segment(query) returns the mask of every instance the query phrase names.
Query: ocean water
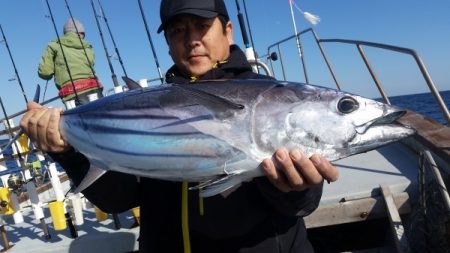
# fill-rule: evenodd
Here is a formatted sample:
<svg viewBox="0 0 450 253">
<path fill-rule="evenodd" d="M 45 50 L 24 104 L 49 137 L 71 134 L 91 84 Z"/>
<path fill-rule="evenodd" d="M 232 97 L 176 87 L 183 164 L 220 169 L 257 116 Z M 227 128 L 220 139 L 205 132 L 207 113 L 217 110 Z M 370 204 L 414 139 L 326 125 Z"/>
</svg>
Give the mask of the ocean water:
<svg viewBox="0 0 450 253">
<path fill-rule="evenodd" d="M 391 104 L 417 112 L 428 117 L 436 120 L 442 124 L 449 125 L 441 112 L 439 107 L 435 101 L 434 96 L 430 93 L 421 93 L 419 94 L 405 95 L 399 96 L 389 97 Z M 440 92 L 442 98 L 447 107 L 450 111 L 450 90 Z"/>
<path fill-rule="evenodd" d="M 391 104 L 404 108 L 412 110 L 417 112 L 430 118 L 434 119 L 443 124 L 449 125 L 446 121 L 441 112 L 439 106 L 435 102 L 434 98 L 431 93 L 423 93 L 419 94 L 405 95 L 399 96 L 389 97 Z M 448 108 L 450 108 L 450 90 L 441 92 L 441 95 Z M 16 161 L 7 161 L 7 167 L 11 169 L 17 169 Z M 0 136 L 0 146 L 8 142 L 4 139 L 2 139 L 6 136 Z M 6 150 L 5 153 L 9 155 L 11 154 L 11 150 Z"/>
</svg>

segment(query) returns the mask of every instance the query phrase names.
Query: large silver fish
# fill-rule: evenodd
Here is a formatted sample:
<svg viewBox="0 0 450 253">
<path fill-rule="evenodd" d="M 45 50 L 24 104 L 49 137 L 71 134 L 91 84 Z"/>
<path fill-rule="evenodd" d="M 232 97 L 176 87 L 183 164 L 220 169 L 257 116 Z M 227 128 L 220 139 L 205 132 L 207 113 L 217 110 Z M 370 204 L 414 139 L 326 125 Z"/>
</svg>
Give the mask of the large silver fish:
<svg viewBox="0 0 450 253">
<path fill-rule="evenodd" d="M 298 148 L 307 154 L 320 154 L 331 161 L 370 150 L 413 134 L 414 130 L 393 123 L 406 111 L 373 100 L 327 88 L 303 84 L 270 80 L 227 80 L 202 82 L 197 84 L 170 84 L 154 88 L 137 89 L 109 96 L 65 112 L 60 125 L 63 136 L 72 146 L 87 156 L 91 163 L 91 169 L 79 189 L 83 189 L 93 181 L 105 170 L 112 170 L 141 176 L 174 181 L 202 182 L 202 196 L 211 196 L 222 192 L 242 182 L 264 174 L 258 166 L 262 160 L 271 156 L 278 147 Z"/>
</svg>

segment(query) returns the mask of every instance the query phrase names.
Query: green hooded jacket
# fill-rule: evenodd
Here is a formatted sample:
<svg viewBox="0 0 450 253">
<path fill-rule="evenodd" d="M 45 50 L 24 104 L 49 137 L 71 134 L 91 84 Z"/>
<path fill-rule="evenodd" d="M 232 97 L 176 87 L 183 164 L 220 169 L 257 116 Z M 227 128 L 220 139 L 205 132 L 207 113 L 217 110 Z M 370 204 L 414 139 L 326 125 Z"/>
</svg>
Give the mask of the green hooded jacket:
<svg viewBox="0 0 450 253">
<path fill-rule="evenodd" d="M 82 39 L 82 45 L 80 44 L 80 40 L 77 34 L 72 32 L 69 32 L 59 39 L 70 70 L 73 81 L 82 79 L 95 78 L 95 74 L 93 73 L 95 57 L 92 47 L 89 43 Z M 50 80 L 54 75 L 55 79 L 55 84 L 58 90 L 65 84 L 70 82 L 70 78 L 58 40 L 54 40 L 49 43 L 39 63 L 38 72 L 39 77 L 45 80 Z M 84 52 L 83 47 L 87 53 Z"/>
</svg>

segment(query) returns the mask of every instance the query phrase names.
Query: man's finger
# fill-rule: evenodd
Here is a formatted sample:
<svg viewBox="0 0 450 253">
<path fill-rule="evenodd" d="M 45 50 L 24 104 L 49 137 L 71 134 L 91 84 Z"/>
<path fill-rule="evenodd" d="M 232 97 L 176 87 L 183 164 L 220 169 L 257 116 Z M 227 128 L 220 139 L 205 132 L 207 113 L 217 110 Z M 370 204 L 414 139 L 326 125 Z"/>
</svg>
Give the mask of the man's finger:
<svg viewBox="0 0 450 253">
<path fill-rule="evenodd" d="M 38 109 L 42 108 L 43 106 L 35 102 L 29 102 L 27 105 L 27 109 L 29 110 Z"/>
<path fill-rule="evenodd" d="M 39 114 L 38 112 L 34 117 L 30 119 L 30 124 L 35 127 L 34 131 L 36 134 L 36 140 L 38 147 L 46 151 L 49 145 L 46 132 L 48 125 L 51 113 L 50 113 L 49 109 L 42 109 L 44 110 L 39 110 Z"/>
<path fill-rule="evenodd" d="M 313 163 L 306 155 L 301 153 L 299 150 L 295 149 L 290 152 L 290 156 L 296 167 L 298 172 L 303 178 L 306 182 L 304 182 L 310 185 L 316 185 L 321 183 L 323 179 L 323 178 Z"/>
<path fill-rule="evenodd" d="M 328 160 L 324 159 L 318 155 L 313 155 L 310 159 L 324 179 L 325 179 L 330 182 L 333 182 L 337 180 L 339 176 L 339 172 L 337 168 L 331 164 Z"/>
<path fill-rule="evenodd" d="M 291 155 L 289 154 L 288 153 L 286 149 L 278 149 L 275 154 L 276 162 L 279 169 L 285 176 L 289 184 L 293 189 L 297 190 L 301 190 L 305 182 L 304 183 L 304 178 L 302 178 L 302 174 L 300 173 L 299 172 L 291 159 Z"/>
<path fill-rule="evenodd" d="M 45 137 L 49 140 L 49 144 L 54 147 L 58 149 L 61 148 L 66 145 L 65 141 L 63 140 L 59 130 L 59 125 L 61 109 L 52 109 L 50 115 L 48 123 L 47 132 L 47 137 Z"/>
<path fill-rule="evenodd" d="M 280 191 L 287 192 L 291 191 L 291 189 L 288 182 L 284 176 L 278 171 L 277 170 L 272 160 L 270 159 L 266 159 L 261 163 L 264 172 L 271 183 L 277 187 Z"/>
</svg>

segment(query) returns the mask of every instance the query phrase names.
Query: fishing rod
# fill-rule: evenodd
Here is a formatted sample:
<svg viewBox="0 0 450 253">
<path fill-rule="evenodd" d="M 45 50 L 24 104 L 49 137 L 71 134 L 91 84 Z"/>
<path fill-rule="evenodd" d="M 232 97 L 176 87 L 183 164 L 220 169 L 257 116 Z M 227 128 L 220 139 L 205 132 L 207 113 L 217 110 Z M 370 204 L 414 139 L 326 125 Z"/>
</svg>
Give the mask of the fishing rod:
<svg viewBox="0 0 450 253">
<path fill-rule="evenodd" d="M 21 176 L 14 175 L 16 176 L 13 178 L 18 180 L 11 181 L 9 180 L 13 177 L 9 177 L 8 182 L 8 188 L 12 188 L 12 191 L 10 195 L 11 199 L 15 199 L 17 201 L 12 201 L 13 205 L 13 209 L 18 211 L 19 215 L 14 221 L 19 223 L 23 222 L 23 218 L 20 212 L 20 206 L 18 205 L 17 198 L 21 190 L 23 183 Z M 18 145 L 15 140 L 22 134 L 21 130 L 16 136 L 10 131 L 8 131 L 12 142 L 10 141 L 4 149 L 6 150 L 9 146 L 14 145 L 13 152 L 17 152 L 18 161 L 19 171 L 23 173 L 25 166 L 25 162 L 20 149 Z M 8 117 L 1 97 L 0 98 L 0 105 L 6 120 L 5 121 L 5 127 L 8 129 L 12 129 L 10 121 Z M 13 181 L 15 183 L 9 183 Z M 12 217 L 16 218 L 15 216 Z"/>
<path fill-rule="evenodd" d="M 1 97 L 0 98 L 0 103 L 5 120 L 7 128 L 9 129 L 13 129 L 12 125 L 11 127 L 10 119 L 9 119 L 7 114 Z M 21 151 L 15 141 L 12 142 L 12 143 L 18 152 L 18 156 L 20 163 L 20 167 L 25 166 L 25 163 L 23 158 L 21 154 Z M 23 132 L 21 130 L 15 137 L 14 134 L 10 131 L 8 131 L 11 138 L 12 139 L 18 139 Z M 9 147 L 9 145 L 7 145 L 6 144 L 5 149 Z"/>
<path fill-rule="evenodd" d="M 0 232 L 2 240 L 3 246 L 4 247 L 1 251 L 1 252 L 5 252 L 6 251 L 14 246 L 14 244 L 10 244 L 8 239 L 6 231 L 4 222 L 2 221 L 1 220 L 0 227 Z"/>
<path fill-rule="evenodd" d="M 247 9 L 245 0 L 241 0 L 243 1 L 244 10 L 247 24 L 250 38 L 251 43 L 254 55 L 255 55 L 255 59 L 257 59 L 257 55 L 255 50 L 255 46 L 252 34 L 251 27 L 249 20 L 249 16 L 247 12 Z"/>
<path fill-rule="evenodd" d="M 3 110 L 4 115 L 4 119 L 7 123 L 7 129 L 11 137 L 11 140 L 2 148 L 5 149 L 6 149 L 10 147 L 10 146 L 14 144 L 17 150 L 19 150 L 17 146 L 16 141 L 24 132 L 23 129 L 20 129 L 18 133 L 14 136 L 12 132 L 11 131 L 12 128 L 9 121 L 10 119 L 7 114 L 0 96 L 0 103 Z M 39 102 L 40 92 L 40 85 L 37 85 L 33 101 L 35 102 Z M 21 158 L 20 151 L 19 153 L 19 158 Z"/>
<path fill-rule="evenodd" d="M 22 110 L 16 113 L 12 114 L 8 116 L 9 119 L 14 118 L 27 112 L 29 110 L 25 109 L 23 110 Z M 45 105 L 54 101 L 60 98 L 58 97 L 60 96 L 56 96 L 54 97 L 49 99 L 41 103 L 38 104 L 42 105 Z M 6 120 L 6 118 L 2 118 L 1 120 L 0 118 L 0 122 Z"/>
<path fill-rule="evenodd" d="M 293 6 L 295 4 L 294 0 L 289 0 L 290 11 L 293 25 L 297 48 L 297 52 L 302 62 L 303 71 L 305 76 L 305 81 L 308 85 L 309 83 L 309 81 L 306 69 L 306 66 L 304 62 L 303 50 L 302 45 L 300 39 L 300 35 L 297 31 L 297 28 L 294 15 Z"/>
<path fill-rule="evenodd" d="M 28 194 L 29 198 L 31 202 L 33 212 L 36 219 L 40 222 L 42 229 L 44 233 L 44 236 L 48 241 L 51 237 L 48 231 L 48 227 L 45 221 L 45 218 L 37 192 L 35 184 L 33 181 L 33 177 L 31 173 L 27 173 L 26 169 L 27 167 L 26 162 L 22 155 L 22 152 L 24 148 L 20 149 L 15 140 L 13 144 L 16 150 L 19 161 L 19 165 L 22 170 L 23 175 L 25 179 L 24 183 L 26 184 L 26 190 Z M 2 100 L 0 96 L 0 103 L 4 116 L 5 116 L 8 129 L 12 129 L 9 118 L 8 117 Z M 40 92 L 40 87 L 38 84 L 34 98 L 34 102 L 39 102 Z M 11 131 L 9 132 L 12 140 L 16 139 L 23 134 L 23 130 L 21 128 L 15 137 Z M 15 189 L 17 190 L 21 188 Z"/>
<path fill-rule="evenodd" d="M 98 15 L 93 0 L 90 0 L 90 1 L 94 15 L 96 22 L 96 23 L 100 36 L 101 39 L 108 63 L 112 76 L 113 83 L 115 88 L 118 87 L 120 87 L 120 84 L 118 82 L 117 77 L 114 70 L 113 66 L 110 59 L 109 54 L 105 41 L 102 30 L 100 24 L 98 20 Z"/>
<path fill-rule="evenodd" d="M 23 95 L 26 103 L 28 103 L 28 100 L 24 90 L 23 85 L 22 83 L 19 75 L 10 49 L 4 32 L 2 27 L 0 23 L 0 30 L 2 34 L 3 40 L 5 43 L 5 45 L 9 54 L 17 79 Z"/>
<path fill-rule="evenodd" d="M 235 0 L 236 5 L 238 13 L 238 19 L 241 31 L 244 44 L 246 48 L 249 48 L 251 46 L 249 41 L 248 36 L 245 25 L 243 15 L 241 11 L 240 6 L 238 0 Z"/>
<path fill-rule="evenodd" d="M 75 24 L 75 20 L 73 16 L 67 0 L 65 0 L 65 4 L 71 18 L 72 22 L 74 25 L 75 30 L 81 46 L 82 46 L 83 51 L 89 66 L 93 75 L 96 80 L 97 78 L 96 73 L 90 60 L 87 53 L 86 49 L 83 45 L 83 43 L 82 39 L 78 30 L 78 26 L 76 25 Z"/>
<path fill-rule="evenodd" d="M 81 104 L 77 91 L 76 90 L 76 89 L 72 75 L 68 64 L 66 56 L 63 49 L 55 22 L 53 14 L 48 0 L 46 0 L 46 2 L 49 12 L 50 16 L 57 38 L 58 43 L 60 47 L 65 65 L 68 72 L 68 73 L 70 80 L 75 96 L 75 102 L 76 106 L 82 105 Z"/>
<path fill-rule="evenodd" d="M 244 44 L 246 48 L 245 53 L 247 60 L 256 60 L 256 53 L 250 42 L 248 38 L 247 30 L 245 24 L 243 14 L 242 14 L 238 0 L 235 0 L 236 5 L 238 14 L 238 19 L 241 31 Z M 259 73 L 259 69 L 257 65 L 254 69 L 255 70 Z M 245 5 L 245 0 L 244 3 Z"/>
<path fill-rule="evenodd" d="M 143 9 L 142 5 L 141 0 L 138 0 L 138 4 L 140 9 L 141 15 L 143 20 L 147 35 L 151 48 L 156 65 L 161 82 L 162 85 L 164 81 L 164 80 L 160 67 L 159 63 L 154 46 L 148 26 Z"/>
<path fill-rule="evenodd" d="M 45 220 L 45 216 L 43 212 L 42 203 L 39 198 L 36 187 L 35 183 L 36 179 L 34 175 L 28 174 L 30 175 L 26 176 L 25 175 L 26 189 L 31 205 L 36 220 L 40 222 L 42 229 L 44 233 L 44 238 L 47 240 L 51 239 L 51 236 L 49 232 L 47 224 Z"/>
<path fill-rule="evenodd" d="M 123 72 L 126 77 L 128 77 L 121 57 L 119 51 L 112 34 L 107 18 L 100 0 L 97 0 L 98 3 L 101 11 L 101 15 L 106 25 L 112 42 L 114 46 L 115 51 L 118 57 L 119 62 L 122 68 Z"/>
</svg>

